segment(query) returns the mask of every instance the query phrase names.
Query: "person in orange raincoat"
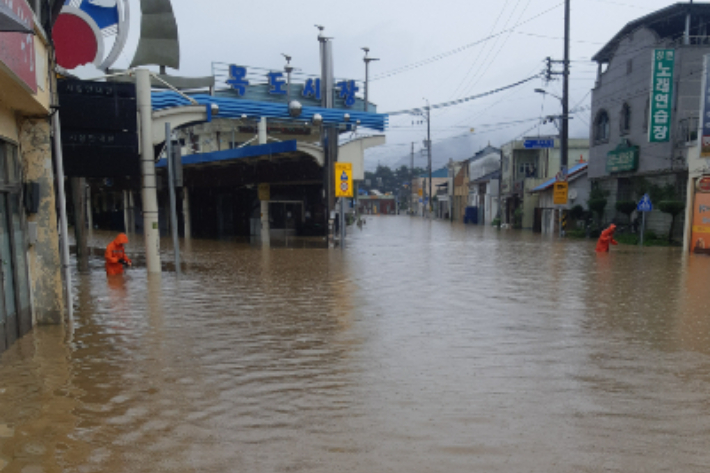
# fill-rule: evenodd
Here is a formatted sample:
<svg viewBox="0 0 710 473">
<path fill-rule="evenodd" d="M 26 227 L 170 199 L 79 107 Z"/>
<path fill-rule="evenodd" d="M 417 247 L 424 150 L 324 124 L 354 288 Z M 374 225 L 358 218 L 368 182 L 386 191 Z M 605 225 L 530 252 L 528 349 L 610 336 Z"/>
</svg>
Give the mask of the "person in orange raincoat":
<svg viewBox="0 0 710 473">
<path fill-rule="evenodd" d="M 120 233 L 113 242 L 108 245 L 105 252 L 105 258 L 106 264 L 105 264 L 107 275 L 118 275 L 123 274 L 124 268 L 124 264 L 132 267 L 132 263 L 130 259 L 126 257 L 125 252 L 124 245 L 128 243 L 128 239 L 125 233 Z"/>
<path fill-rule="evenodd" d="M 602 231 L 597 244 L 596 252 L 609 252 L 610 245 L 618 245 L 618 242 L 613 239 L 613 237 L 616 227 L 613 223 L 606 230 Z"/>
</svg>

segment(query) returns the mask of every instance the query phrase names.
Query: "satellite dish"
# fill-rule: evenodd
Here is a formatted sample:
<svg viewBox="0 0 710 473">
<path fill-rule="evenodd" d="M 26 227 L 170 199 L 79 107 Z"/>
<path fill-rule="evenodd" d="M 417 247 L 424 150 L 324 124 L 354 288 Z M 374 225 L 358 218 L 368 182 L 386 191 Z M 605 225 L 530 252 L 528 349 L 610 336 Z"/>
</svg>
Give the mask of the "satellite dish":
<svg viewBox="0 0 710 473">
<path fill-rule="evenodd" d="M 573 200 L 577 198 L 578 193 L 576 189 L 570 189 L 568 192 L 568 198 L 571 200 Z"/>
</svg>

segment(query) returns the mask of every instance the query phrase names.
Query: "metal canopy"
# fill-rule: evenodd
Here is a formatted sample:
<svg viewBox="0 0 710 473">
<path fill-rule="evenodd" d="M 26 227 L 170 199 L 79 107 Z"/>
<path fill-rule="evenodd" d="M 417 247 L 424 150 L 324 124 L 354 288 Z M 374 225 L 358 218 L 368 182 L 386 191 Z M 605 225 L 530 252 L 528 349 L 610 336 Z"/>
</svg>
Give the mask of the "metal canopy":
<svg viewBox="0 0 710 473">
<path fill-rule="evenodd" d="M 266 156 L 271 156 L 288 153 L 298 152 L 296 140 L 291 140 L 274 143 L 270 143 L 262 145 L 248 146 L 221 151 L 187 155 L 182 156 L 182 166 L 206 164 L 217 164 L 226 162 Z M 167 167 L 167 160 L 161 159 L 155 166 L 161 168 Z"/>
<path fill-rule="evenodd" d="M 295 120 L 290 116 L 287 103 L 264 102 L 211 96 L 204 94 L 197 94 L 190 97 L 202 105 L 213 104 L 219 105 L 219 117 L 240 119 L 245 116 L 251 119 L 265 117 L 269 119 Z M 318 107 L 303 107 L 299 120 L 306 121 L 312 121 L 315 114 L 320 114 L 324 123 L 336 125 L 341 124 L 354 125 L 360 120 L 359 126 L 385 132 L 388 122 L 388 115 L 362 112 L 345 109 L 330 109 Z M 158 110 L 190 104 L 189 100 L 176 92 L 152 92 L 153 109 Z M 345 113 L 350 115 L 349 121 L 345 122 Z"/>
</svg>

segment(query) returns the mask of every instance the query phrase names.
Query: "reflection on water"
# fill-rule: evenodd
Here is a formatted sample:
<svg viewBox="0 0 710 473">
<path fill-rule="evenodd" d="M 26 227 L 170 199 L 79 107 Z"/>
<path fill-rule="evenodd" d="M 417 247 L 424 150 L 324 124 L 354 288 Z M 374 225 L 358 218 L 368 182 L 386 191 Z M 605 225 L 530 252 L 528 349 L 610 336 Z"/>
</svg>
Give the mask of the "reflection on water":
<svg viewBox="0 0 710 473">
<path fill-rule="evenodd" d="M 185 273 L 178 281 L 172 273 L 149 279 L 142 268 L 129 269 L 123 277 L 106 279 L 100 257 L 93 260 L 91 273 L 75 275 L 76 320 L 71 329 L 40 327 L 0 357 L 0 472 L 310 471 L 471 472 L 705 471 L 710 461 L 710 290 L 710 257 L 684 260 L 679 250 L 614 247 L 611 254 L 596 255 L 593 242 L 548 240 L 536 235 L 400 217 L 379 217 L 352 231 L 347 251 L 284 246 L 265 251 L 247 243 L 196 241 L 184 245 Z M 111 235 L 93 234 L 91 239 L 99 248 Z M 140 253 L 136 238 L 128 249 Z"/>
</svg>

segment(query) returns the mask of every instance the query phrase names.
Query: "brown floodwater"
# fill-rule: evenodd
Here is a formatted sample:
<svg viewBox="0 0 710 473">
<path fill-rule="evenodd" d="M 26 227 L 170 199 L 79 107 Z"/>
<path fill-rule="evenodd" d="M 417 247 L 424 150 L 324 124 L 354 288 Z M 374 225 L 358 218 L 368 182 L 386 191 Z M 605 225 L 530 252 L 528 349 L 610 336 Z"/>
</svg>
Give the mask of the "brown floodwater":
<svg viewBox="0 0 710 473">
<path fill-rule="evenodd" d="M 173 272 L 151 279 L 140 266 L 108 282 L 99 257 L 92 258 L 90 274 L 75 274 L 75 319 L 69 327 L 38 327 L 0 357 L 0 471 L 25 473 L 76 472 L 564 472 L 707 472 L 710 464 L 710 257 L 684 258 L 680 249 L 615 247 L 609 255 L 594 254 L 594 241 L 553 239 L 527 233 L 402 217 L 371 217 L 362 230 L 352 229 L 345 252 L 297 241 L 268 250 L 242 242 L 194 240 L 184 244 L 184 275 L 178 280 Z M 91 243 L 101 247 L 111 236 L 95 233 Z M 169 261 L 171 250 L 166 239 L 162 255 Z"/>
</svg>

